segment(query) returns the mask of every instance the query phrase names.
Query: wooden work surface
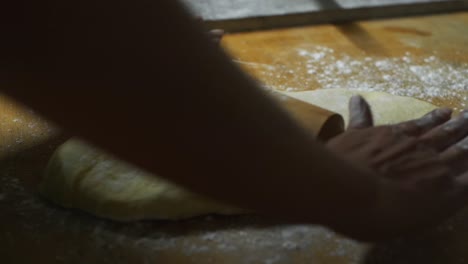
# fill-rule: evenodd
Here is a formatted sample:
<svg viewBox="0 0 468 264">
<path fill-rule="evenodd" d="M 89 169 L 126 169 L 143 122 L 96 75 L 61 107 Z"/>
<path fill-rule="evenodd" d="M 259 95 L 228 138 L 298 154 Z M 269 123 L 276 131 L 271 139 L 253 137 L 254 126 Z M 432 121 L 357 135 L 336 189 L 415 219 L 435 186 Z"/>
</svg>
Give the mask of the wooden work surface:
<svg viewBox="0 0 468 264">
<path fill-rule="evenodd" d="M 122 224 L 101 220 L 79 212 L 56 207 L 43 201 L 34 194 L 34 187 L 52 150 L 63 140 L 55 134 L 56 130 L 29 111 L 23 110 L 2 96 L 0 100 L 0 216 L 0 263 L 242 263 L 331 263 L 335 264 L 366 263 L 468 263 L 468 254 L 465 250 L 468 244 L 468 213 L 463 212 L 449 223 L 426 234 L 378 245 L 365 245 L 341 238 L 323 228 L 304 225 L 282 225 L 273 220 L 250 216 L 224 217 L 212 216 L 177 222 L 157 221 Z M 397 94 L 413 96 L 439 104 L 460 109 L 465 106 L 468 86 L 468 13 L 357 23 L 342 25 L 327 25 L 274 31 L 229 35 L 223 40 L 223 45 L 238 63 L 269 87 L 286 90 L 300 90 L 324 88 L 348 88 L 370 90 L 382 90 Z"/>
<path fill-rule="evenodd" d="M 461 109 L 466 106 L 468 87 L 468 54 L 467 49 L 468 37 L 467 30 L 468 16 L 465 12 L 457 14 L 367 22 L 317 26 L 249 33 L 234 34 L 226 37 L 223 43 L 236 62 L 266 85 L 275 89 L 293 91 L 310 90 L 324 88 L 347 88 L 368 91 L 384 91 L 398 95 L 413 96 L 437 104 Z"/>
</svg>

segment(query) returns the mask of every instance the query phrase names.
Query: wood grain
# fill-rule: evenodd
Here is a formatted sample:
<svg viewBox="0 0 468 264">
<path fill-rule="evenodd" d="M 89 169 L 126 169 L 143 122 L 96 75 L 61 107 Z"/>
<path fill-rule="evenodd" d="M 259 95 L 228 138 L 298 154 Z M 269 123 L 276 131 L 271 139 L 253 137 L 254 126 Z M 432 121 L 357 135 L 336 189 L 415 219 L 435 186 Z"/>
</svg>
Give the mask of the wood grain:
<svg viewBox="0 0 468 264">
<path fill-rule="evenodd" d="M 302 27 L 250 33 L 239 33 L 226 36 L 223 41 L 224 46 L 236 63 L 265 85 L 280 90 L 311 90 L 323 88 L 347 88 L 384 91 L 399 95 L 408 95 L 443 106 L 452 107 L 459 110 L 467 106 L 468 86 L 467 82 L 468 58 L 467 46 L 468 40 L 466 25 L 468 18 L 465 12 L 456 14 L 412 18 Z M 388 69 L 379 68 L 377 63 L 383 63 Z M 308 67 L 312 67 L 315 72 L 311 73 Z M 386 75 L 394 80 L 385 80 Z M 341 61 L 343 69 L 338 70 Z M 300 56 L 301 52 L 305 52 L 306 56 Z M 417 86 L 417 91 L 410 91 Z M 313 58 L 309 56 L 319 56 L 320 58 Z M 435 90 L 439 94 L 432 94 Z M 444 91 L 452 93 L 447 95 Z M 346 69 L 351 72 L 346 74 Z"/>
</svg>

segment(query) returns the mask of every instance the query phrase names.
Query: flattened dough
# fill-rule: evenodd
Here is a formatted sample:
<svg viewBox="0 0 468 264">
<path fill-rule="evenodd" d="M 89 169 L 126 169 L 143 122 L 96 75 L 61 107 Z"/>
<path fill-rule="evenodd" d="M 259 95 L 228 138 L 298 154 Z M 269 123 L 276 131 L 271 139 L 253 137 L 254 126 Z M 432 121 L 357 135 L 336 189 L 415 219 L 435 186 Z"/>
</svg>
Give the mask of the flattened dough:
<svg viewBox="0 0 468 264">
<path fill-rule="evenodd" d="M 242 213 L 242 210 L 223 205 L 190 192 L 163 179 L 147 173 L 117 159 L 77 139 L 72 139 L 58 148 L 50 161 L 40 188 L 40 193 L 47 198 L 65 207 L 77 208 L 105 218 L 121 221 L 127 221 L 147 219 L 179 219 L 212 213 L 225 214 L 231 214 Z M 386 93 L 377 92 L 359 93 L 368 100 L 372 108 L 376 124 L 386 124 L 399 122 L 419 117 L 436 108 L 435 106 L 416 99 L 391 95 Z M 359 92 L 342 89 L 330 89 L 324 90 L 284 93 L 290 96 L 319 106 L 341 114 L 348 122 L 348 102 L 351 96 Z"/>
<path fill-rule="evenodd" d="M 182 219 L 210 213 L 229 214 L 240 213 L 241 210 L 232 208 L 207 199 L 173 184 L 159 177 L 150 174 L 122 161 L 116 159 L 102 151 L 97 149 L 78 139 L 71 139 L 57 149 L 49 162 L 48 166 L 39 190 L 43 196 L 65 207 L 81 209 L 100 217 L 121 221 L 133 221 L 147 219 Z"/>
<path fill-rule="evenodd" d="M 348 106 L 348 102 L 353 95 L 360 94 L 368 101 L 371 106 L 375 125 L 392 124 L 417 118 L 437 108 L 437 107 L 431 104 L 414 98 L 408 97 L 397 96 L 382 92 L 363 92 L 345 89 L 321 89 L 321 90 L 294 92 L 282 92 L 284 94 L 295 98 L 318 106 L 342 115 L 347 126 L 349 117 Z"/>
</svg>

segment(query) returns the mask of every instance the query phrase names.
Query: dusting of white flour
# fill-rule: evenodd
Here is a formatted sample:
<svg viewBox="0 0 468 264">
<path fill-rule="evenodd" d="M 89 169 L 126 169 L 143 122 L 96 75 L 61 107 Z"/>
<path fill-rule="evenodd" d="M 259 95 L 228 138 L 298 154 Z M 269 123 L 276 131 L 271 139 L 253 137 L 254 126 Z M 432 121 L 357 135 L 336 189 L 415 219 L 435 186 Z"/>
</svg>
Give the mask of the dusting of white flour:
<svg viewBox="0 0 468 264">
<path fill-rule="evenodd" d="M 147 263 L 153 263 L 162 252 L 176 252 L 190 258 L 201 258 L 207 263 L 215 263 L 206 258 L 206 254 L 215 254 L 238 260 L 236 263 L 257 263 L 272 264 L 289 263 L 298 255 L 314 261 L 320 254 L 320 259 L 338 259 L 345 263 L 358 263 L 365 252 L 365 247 L 359 243 L 341 237 L 322 227 L 303 225 L 259 225 L 256 220 L 245 220 L 248 216 L 233 221 L 226 217 L 207 216 L 185 222 L 139 222 L 128 224 L 121 224 L 98 219 L 91 216 L 52 206 L 36 196 L 27 191 L 19 180 L 8 175 L 3 175 L 0 179 L 0 192 L 5 200 L 0 199 L 0 203 L 11 203 L 20 219 L 18 223 L 22 225 L 22 229 L 28 231 L 28 239 L 41 243 L 48 234 L 43 231 L 51 228 L 58 233 L 65 233 L 72 237 L 78 234 L 89 236 L 88 247 L 100 249 L 107 258 L 121 251 L 136 252 Z M 79 260 L 80 245 L 68 247 L 66 251 L 54 252 L 56 258 L 66 262 Z M 117 263 L 130 263 L 122 259 Z M 185 231 L 181 233 L 181 226 Z"/>
<path fill-rule="evenodd" d="M 390 93 L 395 95 L 415 97 L 432 103 L 436 98 L 449 99 L 453 102 L 453 107 L 459 107 L 464 108 L 468 106 L 468 63 L 451 63 L 438 58 L 436 54 L 420 58 L 408 52 L 401 57 L 360 57 L 338 52 L 328 47 L 312 45 L 294 48 L 277 55 L 278 60 L 271 64 L 252 64 L 252 62 L 236 61 L 246 67 L 255 68 L 256 72 L 265 85 L 275 89 L 289 91 L 299 91 L 311 89 L 311 87 L 326 89 L 335 88 L 341 88 L 365 91 L 381 91 Z M 288 62 L 282 61 L 284 57 L 290 58 Z"/>
<path fill-rule="evenodd" d="M 52 230 L 67 237 L 85 235 L 89 240 L 89 248 L 100 248 L 103 253 L 102 263 L 129 263 L 122 258 L 115 261 L 110 256 L 119 256 L 117 252 L 133 251 L 144 260 L 139 263 L 154 263 L 163 252 L 172 252 L 193 258 L 202 258 L 204 263 L 217 263 L 206 255 L 219 255 L 237 259 L 237 263 L 257 263 L 270 264 L 291 263 L 299 258 L 309 263 L 361 263 L 367 248 L 363 245 L 352 240 L 343 238 L 322 227 L 303 225 L 259 225 L 255 219 L 251 221 L 241 217 L 233 221 L 223 218 L 209 216 L 191 220 L 171 223 L 163 222 L 140 222 L 128 224 L 118 224 L 50 205 L 24 188 L 22 182 L 12 176 L 17 168 L 13 166 L 10 170 L 2 171 L 0 178 L 0 205 L 8 204 L 8 208 L 12 208 L 18 217 L 17 225 L 28 232 L 25 238 L 41 243 L 48 234 L 45 230 Z M 441 60 L 435 55 L 419 58 L 408 53 L 401 57 L 385 58 L 364 57 L 356 58 L 349 55 L 336 52 L 332 49 L 320 46 L 308 46 L 293 49 L 290 53 L 296 59 L 293 64 L 285 64 L 280 61 L 270 64 L 240 61 L 236 62 L 255 69 L 266 81 L 265 86 L 281 90 L 296 91 L 306 90 L 313 86 L 326 89 L 333 88 L 345 88 L 366 91 L 385 91 L 396 95 L 411 96 L 431 101 L 441 98 L 449 98 L 455 101 L 457 106 L 467 107 L 468 75 L 468 64 L 451 64 Z M 65 250 L 49 253 L 55 254 L 55 258 L 65 263 L 74 263 L 82 258 L 82 254 L 73 244 Z M 28 126 L 34 133 L 33 138 L 42 136 L 39 123 L 29 122 Z M 22 145 L 25 138 L 14 131 L 7 131 L 15 138 L 12 144 Z M 454 225 L 446 225 L 440 232 L 454 232 Z M 6 239 L 14 235 L 7 228 L 2 230 Z M 28 123 L 19 118 L 8 121 L 18 124 Z M 390 260 L 393 253 L 385 251 L 383 257 Z M 9 149 L 10 145 L 0 147 Z"/>
</svg>

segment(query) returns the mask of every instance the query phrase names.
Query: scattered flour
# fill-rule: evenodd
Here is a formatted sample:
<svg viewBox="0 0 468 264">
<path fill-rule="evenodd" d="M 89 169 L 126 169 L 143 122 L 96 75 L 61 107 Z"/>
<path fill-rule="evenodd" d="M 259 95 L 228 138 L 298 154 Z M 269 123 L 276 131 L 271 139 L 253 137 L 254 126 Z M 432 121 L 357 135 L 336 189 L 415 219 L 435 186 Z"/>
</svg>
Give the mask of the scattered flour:
<svg viewBox="0 0 468 264">
<path fill-rule="evenodd" d="M 140 222 L 129 224 L 120 224 L 106 221 L 49 205 L 25 189 L 20 181 L 9 175 L 15 175 L 13 170 L 10 174 L 0 175 L 0 200 L 9 202 L 19 217 L 18 224 L 28 231 L 29 239 L 43 241 L 45 233 L 40 230 L 51 230 L 72 235 L 79 234 L 89 234 L 92 247 L 102 249 L 106 257 L 110 255 L 109 251 L 138 251 L 146 263 L 153 263 L 152 259 L 156 259 L 161 252 L 177 251 L 186 256 L 195 257 L 210 253 L 237 256 L 242 252 L 239 263 L 255 263 L 274 264 L 291 262 L 298 251 L 313 262 L 340 260 L 332 263 L 360 263 L 366 249 L 359 243 L 340 237 L 324 228 L 305 225 L 271 225 L 259 226 L 255 220 L 241 225 L 229 223 L 226 219 L 210 216 L 180 223 Z M 419 60 L 409 53 L 399 58 L 376 58 L 366 57 L 357 59 L 345 54 L 340 54 L 329 48 L 318 46 L 297 49 L 292 51 L 297 60 L 293 65 L 276 64 L 270 65 L 237 61 L 248 67 L 252 67 L 269 77 L 272 81 L 264 86 L 291 91 L 308 89 L 313 84 L 318 84 L 323 88 L 346 88 L 367 91 L 386 91 L 397 95 L 414 96 L 430 101 L 438 97 L 446 97 L 462 100 L 461 105 L 466 106 L 466 92 L 468 88 L 468 64 L 452 65 L 442 61 L 434 55 Z M 81 257 L 79 249 L 71 247 L 66 252 L 56 252 L 55 258 L 64 262 L 77 261 Z M 441 232 L 453 232 L 453 225 L 447 225 Z M 32 129 L 38 126 L 32 123 L 27 126 Z M 22 137 L 18 137 L 16 143 L 22 143 Z M 10 231 L 4 230 L 5 236 L 10 236 Z M 22 120 L 12 120 L 18 124 Z M 207 225 L 212 228 L 202 228 Z"/>
<path fill-rule="evenodd" d="M 321 46 L 308 46 L 295 48 L 276 55 L 278 59 L 266 67 L 259 69 L 259 63 L 254 71 L 266 85 L 275 89 L 289 91 L 300 91 L 315 88 L 345 88 L 363 91 L 383 91 L 396 95 L 416 97 L 433 103 L 437 98 L 450 99 L 453 103 L 453 107 L 459 107 L 464 108 L 468 107 L 468 63 L 451 63 L 440 59 L 435 55 L 421 58 L 408 53 L 400 57 L 384 58 L 359 56 L 352 56 L 338 52 L 330 48 Z M 289 58 L 287 62 L 283 61 L 285 57 Z"/>
<path fill-rule="evenodd" d="M 419 60 L 407 52 L 404 57 L 394 58 L 375 58 L 367 57 L 362 60 L 355 59 L 347 55 L 337 55 L 333 50 L 323 47 L 318 47 L 309 51 L 300 48 L 297 53 L 305 59 L 307 69 L 315 72 L 308 77 L 315 79 L 323 88 L 345 88 L 366 91 L 385 91 L 397 95 L 418 97 L 430 101 L 435 97 L 450 98 L 464 98 L 461 106 L 466 107 L 466 91 L 468 91 L 468 65 L 454 65 L 440 60 L 434 56 L 430 56 Z"/>
<path fill-rule="evenodd" d="M 51 229 L 58 233 L 73 237 L 86 235 L 90 239 L 85 243 L 89 250 L 93 248 L 104 254 L 103 259 L 119 253 L 115 252 L 133 252 L 142 258 L 148 258 L 148 263 L 153 263 L 162 252 L 176 252 L 191 259 L 196 258 L 206 259 L 204 256 L 213 254 L 225 256 L 231 259 L 239 259 L 238 263 L 259 263 L 272 264 L 289 263 L 300 251 L 300 256 L 315 262 L 317 256 L 323 258 L 340 256 L 347 263 L 358 263 L 365 253 L 366 247 L 354 241 L 342 238 L 322 227 L 303 225 L 262 225 L 254 218 L 248 216 L 240 217 L 235 221 L 228 217 L 209 216 L 180 222 L 169 222 L 147 221 L 128 224 L 122 224 L 98 219 L 88 215 L 56 207 L 45 202 L 25 189 L 19 180 L 10 176 L 15 174 L 13 170 L 10 174 L 0 176 L 0 193 L 14 209 L 18 218 L 17 224 L 27 231 L 27 239 L 40 243 Z M 65 262 L 73 262 L 80 258 L 79 254 L 82 250 L 83 244 L 72 244 L 66 250 L 55 252 L 55 259 L 59 259 Z M 119 259 L 118 263 L 130 263 Z"/>
</svg>

